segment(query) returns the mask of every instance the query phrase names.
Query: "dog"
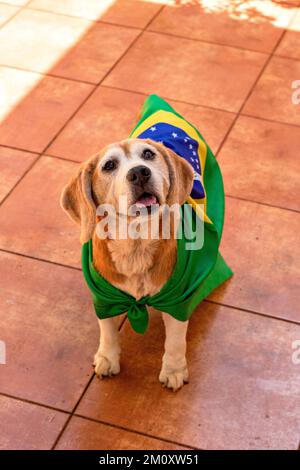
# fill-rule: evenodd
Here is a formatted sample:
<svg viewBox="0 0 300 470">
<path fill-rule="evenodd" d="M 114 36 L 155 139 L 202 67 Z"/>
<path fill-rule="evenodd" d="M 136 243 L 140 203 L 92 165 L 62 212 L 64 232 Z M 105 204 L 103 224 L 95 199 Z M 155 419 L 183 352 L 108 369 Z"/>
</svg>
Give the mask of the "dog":
<svg viewBox="0 0 300 470">
<path fill-rule="evenodd" d="M 155 237 L 149 237 L 148 224 L 156 210 L 160 222 L 163 216 L 165 207 L 182 207 L 190 197 L 196 182 L 203 179 L 195 176 L 195 170 L 187 160 L 175 152 L 168 143 L 148 138 L 144 138 L 140 135 L 109 145 L 82 164 L 63 190 L 61 198 L 61 206 L 74 221 L 80 225 L 80 241 L 85 248 L 89 245 L 92 255 L 91 266 L 94 280 L 97 275 L 102 282 L 108 283 L 115 291 L 134 299 L 141 315 L 146 315 L 143 299 L 155 299 L 172 277 L 178 262 L 178 243 L 175 236 L 180 222 L 178 217 L 172 220 L 171 236 L 163 238 L 160 223 Z M 177 315 L 161 311 L 166 333 L 162 363 L 159 380 L 165 387 L 176 391 L 188 382 L 189 376 L 186 357 L 186 336 L 188 325 L 188 316 L 178 319 Z M 100 329 L 100 344 L 94 358 L 95 373 L 101 378 L 120 373 L 120 348 L 118 327 L 113 316 L 105 317 L 105 310 L 98 320 Z M 116 214 L 120 217 L 125 216 L 132 206 L 139 210 L 126 219 L 126 227 L 138 219 L 141 226 L 146 225 L 147 236 L 138 238 L 125 238 L 106 236 L 100 236 L 96 226 L 104 219 L 96 209 L 103 204 L 114 208 Z M 225 264 L 221 258 L 217 261 L 219 239 L 211 266 Z M 134 327 L 137 313 L 128 317 Z M 212 222 L 208 219 L 211 226 L 208 233 L 214 235 Z M 183 142 L 187 142 L 191 148 L 189 137 L 184 137 Z M 231 274 L 226 271 L 222 281 Z M 120 200 L 126 200 L 126 206 L 120 204 Z M 171 137 L 175 139 L 179 136 L 173 132 Z M 205 286 L 204 293 L 210 293 Z"/>
</svg>

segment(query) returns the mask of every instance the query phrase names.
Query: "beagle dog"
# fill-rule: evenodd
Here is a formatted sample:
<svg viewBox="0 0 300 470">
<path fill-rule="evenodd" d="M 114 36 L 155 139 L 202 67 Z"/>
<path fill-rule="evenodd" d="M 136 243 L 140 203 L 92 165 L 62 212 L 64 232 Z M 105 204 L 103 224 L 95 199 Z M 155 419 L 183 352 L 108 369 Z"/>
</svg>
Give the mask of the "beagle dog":
<svg viewBox="0 0 300 470">
<path fill-rule="evenodd" d="M 181 206 L 188 198 L 191 192 L 194 176 L 193 168 L 182 158 L 162 144 L 149 139 L 128 139 L 110 145 L 82 164 L 75 175 L 63 190 L 61 200 L 62 207 L 74 221 L 80 224 L 81 233 L 80 238 L 82 245 L 92 239 L 93 265 L 96 271 L 112 285 L 138 299 L 149 295 L 153 296 L 160 291 L 173 272 L 177 257 L 177 247 L 174 235 L 167 239 L 160 238 L 116 239 L 98 237 L 96 227 L 99 220 L 96 211 L 100 204 L 111 204 L 118 214 L 120 197 L 126 197 L 128 208 L 133 205 L 148 208 L 153 205 L 171 205 L 175 203 Z M 166 333 L 165 348 L 159 380 L 167 387 L 177 391 L 188 379 L 188 371 L 186 357 L 186 336 L 188 321 L 181 322 L 166 313 L 162 312 Z M 119 332 L 114 318 L 98 319 L 101 333 L 100 346 L 94 358 L 95 372 L 100 378 L 120 373 L 120 355 Z M 127 223 L 132 222 L 130 216 Z"/>
<path fill-rule="evenodd" d="M 116 374 L 120 371 L 120 349 L 118 329 L 113 317 L 127 310 L 130 325 L 141 334 L 146 330 L 148 320 L 147 305 L 161 310 L 166 332 L 165 347 L 159 379 L 167 388 L 178 390 L 189 379 L 186 357 L 186 335 L 189 317 L 196 305 L 214 289 L 231 276 L 232 272 L 218 251 L 221 238 L 224 218 L 224 194 L 222 178 L 218 163 L 200 133 L 159 96 L 152 95 L 145 101 L 140 120 L 131 134 L 130 138 L 108 146 L 82 164 L 75 175 L 62 191 L 61 206 L 73 220 L 80 225 L 80 239 L 83 246 L 83 272 L 92 294 L 100 328 L 100 344 L 94 359 L 95 371 L 100 378 Z M 193 227 L 193 220 L 201 220 L 203 229 L 203 244 L 188 251 L 187 244 L 178 240 L 179 228 Z M 169 207 L 179 208 L 169 220 L 169 236 L 165 236 L 163 225 Z M 182 215 L 182 210 L 188 203 L 194 208 L 193 217 L 185 219 Z M 140 227 L 139 235 L 128 236 L 137 222 Z M 118 229 L 125 224 L 125 235 Z M 158 221 L 153 232 L 153 220 Z M 103 231 L 103 221 L 109 226 Z"/>
</svg>

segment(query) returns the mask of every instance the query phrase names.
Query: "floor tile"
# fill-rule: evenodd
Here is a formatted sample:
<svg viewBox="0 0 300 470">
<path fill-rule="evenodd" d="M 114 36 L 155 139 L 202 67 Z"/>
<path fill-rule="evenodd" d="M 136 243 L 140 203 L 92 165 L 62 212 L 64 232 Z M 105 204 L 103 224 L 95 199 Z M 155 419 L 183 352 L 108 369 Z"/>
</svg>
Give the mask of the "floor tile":
<svg viewBox="0 0 300 470">
<path fill-rule="evenodd" d="M 212 294 L 210 298 L 215 301 L 240 308 L 252 310 L 265 314 L 294 321 L 300 323 L 299 299 L 300 272 L 299 263 L 300 251 L 298 239 L 298 235 L 300 228 L 300 214 L 294 212 L 230 198 L 227 198 L 225 224 L 221 248 L 221 252 L 233 270 L 234 274 L 233 278 L 227 282 Z"/>
<path fill-rule="evenodd" d="M 93 24 L 87 20 L 76 18 L 67 17 L 46 12 L 23 9 L 14 19 L 1 29 L 0 34 L 0 63 L 3 65 L 16 66 L 39 72 L 49 72 L 54 65 L 75 45 Z"/>
<path fill-rule="evenodd" d="M 300 61 L 277 57 L 273 57 L 254 89 L 243 110 L 244 113 L 256 116 L 288 123 L 300 125 L 300 119 L 299 104 L 298 106 L 292 102 L 292 96 L 295 91 L 291 86 L 294 81 L 299 79 L 300 73 Z"/>
<path fill-rule="evenodd" d="M 92 89 L 91 85 L 50 77 L 44 77 L 38 74 L 8 68 L 0 67 L 0 86 L 4 91 L 4 98 L 0 111 L 0 144 L 17 147 L 35 152 L 41 152 L 56 134 L 72 114 L 76 110 Z"/>
<path fill-rule="evenodd" d="M 102 20 L 117 24 L 141 28 L 145 27 L 152 18 L 159 10 L 163 1 L 154 2 L 150 2 L 143 0 L 94 0 L 87 2 L 84 0 L 67 0 L 63 2 L 56 0 L 33 0 L 30 4 L 30 8 L 34 8 L 51 11 L 57 13 L 65 14 L 93 20 Z"/>
<path fill-rule="evenodd" d="M 94 354 L 98 346 L 99 333 L 96 316 L 93 310 L 92 302 L 81 272 L 79 271 L 7 253 L 0 252 L 1 273 L 1 302 L 5 307 L 5 314 L 0 317 L 1 339 L 6 343 L 6 365 L 1 366 L 1 381 L 0 392 L 70 411 L 75 405 L 93 372 L 92 363 Z"/>
<path fill-rule="evenodd" d="M 0 7 L 0 26 L 6 22 L 8 20 L 17 12 L 18 12 L 19 8 L 15 6 L 11 5 L 1 4 Z"/>
<path fill-rule="evenodd" d="M 207 108 L 200 106 L 196 106 L 168 100 L 175 110 L 180 113 L 183 117 L 194 125 L 201 133 L 203 137 L 214 153 L 216 153 L 220 145 L 231 125 L 236 115 L 233 113 Z"/>
<path fill-rule="evenodd" d="M 8 148 L 0 146 L 0 203 L 5 197 L 27 170 L 37 157 L 37 155 Z"/>
<path fill-rule="evenodd" d="M 0 418 L 1 422 L 0 437 L 0 450 L 49 450 L 53 445 L 67 418 L 66 414 L 55 411 L 35 405 L 26 403 L 0 395 Z"/>
<path fill-rule="evenodd" d="M 141 107 L 146 97 L 142 95 L 116 90 L 104 87 L 99 87 L 87 101 L 49 148 L 49 154 L 79 161 L 83 161 L 95 153 L 108 144 L 127 138 L 134 126 L 138 118 Z"/>
<path fill-rule="evenodd" d="M 140 30 L 135 30 L 118 26 L 106 24 L 95 23 L 84 35 L 51 70 L 51 73 L 60 76 L 94 83 L 98 83 L 127 49 L 137 36 Z"/>
<path fill-rule="evenodd" d="M 300 59 L 300 9 L 297 14 L 292 21 L 288 30 L 279 45 L 276 51 L 276 55 L 280 55 L 296 59 Z"/>
<path fill-rule="evenodd" d="M 150 30 L 184 36 L 190 38 L 249 49 L 264 52 L 271 52 L 279 39 L 283 31 L 287 26 L 295 10 L 285 6 L 276 4 L 270 0 L 253 0 L 246 2 L 228 2 L 228 0 L 220 0 L 216 2 L 191 2 L 187 4 L 179 4 L 176 8 L 172 5 L 166 8 L 158 15 L 150 26 Z"/>
<path fill-rule="evenodd" d="M 296 127 L 240 116 L 237 121 L 218 157 L 223 176 L 226 193 L 230 195 L 291 209 L 300 210 L 300 189 L 298 179 L 300 168 L 300 162 L 295 156 L 295 149 L 299 143 L 300 129 Z"/>
<path fill-rule="evenodd" d="M 49 148 L 49 154 L 80 161 L 84 160 L 104 146 L 127 137 L 130 133 L 138 119 L 142 104 L 147 96 L 104 87 L 100 87 L 87 101 Z M 224 137 L 234 118 L 234 114 L 176 102 L 169 100 L 170 104 L 188 120 L 198 127 L 211 147 L 215 152 Z"/>
<path fill-rule="evenodd" d="M 88 2 L 85 0 L 64 0 L 64 2 L 57 0 L 31 0 L 29 7 L 35 9 L 48 11 L 65 15 L 67 15 L 93 20 L 101 19 L 103 15 L 115 0 L 89 0 Z"/>
<path fill-rule="evenodd" d="M 3 45 L 0 49 L 0 63 L 15 67 L 19 67 L 36 72 L 51 73 L 58 76 L 97 83 L 125 51 L 139 32 L 135 30 L 113 25 L 98 24 L 82 19 L 56 15 L 52 13 L 29 10 L 24 10 L 0 31 L 0 40 Z"/>
<path fill-rule="evenodd" d="M 69 162 L 47 157 L 42 157 L 24 178 L 9 197 L 3 204 L 0 210 L 0 223 L 1 227 L 0 242 L 0 248 L 76 267 L 80 267 L 81 250 L 79 240 L 79 226 L 69 219 L 60 207 L 59 200 L 62 189 L 76 170 L 76 164 Z"/>
<path fill-rule="evenodd" d="M 119 429 L 84 419 L 74 416 L 56 447 L 56 450 L 66 450 L 70 449 L 75 450 L 160 450 L 179 450 L 185 448 L 180 446 L 149 437 Z"/>
<path fill-rule="evenodd" d="M 111 3 L 113 4 L 104 12 L 101 19 L 112 23 L 125 25 L 142 28 L 146 27 L 147 25 L 158 12 L 161 8 L 163 4 L 167 4 L 168 0 L 144 1 L 146 0 L 117 0 Z"/>
<path fill-rule="evenodd" d="M 103 84 L 146 93 L 156 93 L 170 99 L 185 101 L 194 104 L 206 105 L 230 111 L 237 111 L 241 106 L 267 58 L 265 54 L 240 50 L 234 48 L 205 43 L 148 32 L 143 34 L 105 80 Z M 235 86 L 238 81 L 239 87 Z"/>
<path fill-rule="evenodd" d="M 299 338 L 300 326 L 210 304 L 204 302 L 191 319 L 188 337 L 188 357 L 190 373 L 190 383 L 177 393 L 163 389 L 158 381 L 159 370 L 163 347 L 163 328 L 160 318 L 152 317 L 149 330 L 145 336 L 132 333 L 128 324 L 122 333 L 123 343 L 122 373 L 111 380 L 94 380 L 80 404 L 78 413 L 114 424 L 204 449 L 296 449 L 299 438 L 300 411 L 298 405 L 300 396 L 299 367 L 292 363 L 292 342 Z"/>
</svg>

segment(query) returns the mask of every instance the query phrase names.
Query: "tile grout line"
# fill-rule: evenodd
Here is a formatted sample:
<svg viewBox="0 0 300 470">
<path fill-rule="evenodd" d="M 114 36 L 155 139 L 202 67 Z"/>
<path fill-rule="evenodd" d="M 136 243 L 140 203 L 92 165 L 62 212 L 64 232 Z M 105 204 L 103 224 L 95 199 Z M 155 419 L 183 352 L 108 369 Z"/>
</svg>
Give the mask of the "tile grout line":
<svg viewBox="0 0 300 470">
<path fill-rule="evenodd" d="M 30 4 L 32 0 L 29 0 L 29 3 L 27 4 L 26 9 L 32 11 L 32 12 L 37 11 L 37 12 L 46 13 L 59 16 L 80 20 L 88 21 L 92 23 L 94 25 L 101 24 L 105 24 L 118 27 L 136 30 L 144 29 L 142 27 L 129 25 L 118 23 L 111 22 L 109 21 L 96 18 L 94 19 L 76 15 L 68 13 L 64 13 L 56 11 L 51 11 L 51 10 L 34 7 L 30 6 Z"/>
<path fill-rule="evenodd" d="M 270 52 L 266 51 L 262 51 L 234 45 L 230 44 L 226 44 L 209 40 L 207 40 L 196 38 L 189 37 L 182 35 L 178 35 L 178 34 L 161 31 L 151 30 L 152 29 L 148 29 L 145 31 L 153 34 L 166 36 L 168 37 L 181 39 L 190 41 L 194 41 L 199 43 L 213 45 L 223 47 L 231 48 L 236 50 L 249 52 L 259 54 L 266 55 L 266 56 L 270 54 Z"/>
<path fill-rule="evenodd" d="M 300 56 L 299 58 L 291 57 L 279 54 L 276 54 L 274 57 L 283 59 L 292 61 L 299 62 L 300 60 Z M 286 33 L 289 32 L 287 29 Z"/>
<path fill-rule="evenodd" d="M 41 156 L 41 154 L 37 154 L 36 158 L 33 161 L 25 171 L 16 182 L 10 189 L 7 193 L 3 198 L 0 203 L 0 208 L 6 200 L 7 200 L 14 190 L 35 165 L 40 158 Z"/>
<path fill-rule="evenodd" d="M 186 447 L 192 450 L 202 450 L 202 449 L 182 443 L 164 438 L 140 431 L 112 423 L 101 420 L 83 415 L 75 413 L 74 416 L 83 419 L 96 423 L 105 425 L 114 428 L 126 431 L 132 433 L 140 435 L 144 437 L 148 437 L 157 440 L 165 442 L 170 444 L 174 444 L 182 447 Z"/>
<path fill-rule="evenodd" d="M 83 390 L 71 411 L 64 425 L 61 430 L 56 437 L 53 444 L 51 448 L 51 450 L 55 450 L 55 448 L 66 430 L 69 424 L 77 409 L 85 395 L 89 387 L 93 380 L 96 375 L 94 371 L 93 373 L 87 382 Z M 119 333 L 120 332 L 126 320 L 126 316 L 125 318 L 121 323 L 118 328 Z"/>
<path fill-rule="evenodd" d="M 194 103 L 174 98 L 167 97 L 162 94 L 160 97 L 166 100 L 169 100 L 177 103 L 184 104 L 189 106 L 206 108 L 215 111 L 219 111 L 228 114 L 236 115 L 236 111 L 232 111 L 221 108 L 215 107 L 208 105 L 204 104 Z M 147 96 L 149 96 L 149 93 L 144 92 L 125 88 L 112 85 L 101 84 L 101 88 L 103 88 L 121 91 L 138 95 Z"/>
<path fill-rule="evenodd" d="M 289 319 L 280 317 L 265 313 L 259 312 L 254 310 L 248 309 L 242 307 L 238 307 L 233 305 L 215 301 L 205 298 L 203 302 L 228 308 L 238 311 L 249 313 L 254 315 L 263 317 L 267 319 L 271 319 L 277 321 L 281 321 L 286 323 L 295 325 L 299 326 L 300 325 L 300 321 L 291 320 Z"/>
<path fill-rule="evenodd" d="M 275 53 L 286 34 L 295 17 L 298 12 L 296 11 L 290 18 L 286 27 L 282 32 L 271 53 L 269 59 L 265 65 L 264 67 L 264 71 L 266 69 L 270 62 L 273 57 L 276 57 Z M 247 100 L 245 100 L 241 109 L 240 112 L 242 112 L 245 106 L 247 101 L 250 99 L 252 94 L 254 90 L 254 87 L 252 87 L 251 92 L 248 97 Z M 257 81 L 255 85 L 257 84 L 258 80 Z"/>
<path fill-rule="evenodd" d="M 80 165 L 82 162 L 75 160 L 63 157 L 56 155 L 51 155 L 51 154 L 47 152 L 47 153 L 42 155 L 42 157 L 47 158 L 52 158 L 60 160 L 64 162 L 69 162 L 75 164 Z"/>
<path fill-rule="evenodd" d="M 0 143 L 0 147 L 1 147 L 9 149 L 14 150 L 21 152 L 25 152 L 34 155 L 38 156 L 39 154 L 39 152 L 35 152 L 31 150 L 27 150 L 21 147 L 17 147 L 10 145 Z"/>
<path fill-rule="evenodd" d="M 286 28 L 282 32 L 267 59 L 249 91 L 246 95 L 244 100 L 232 123 L 224 137 L 216 153 L 216 157 L 219 155 L 227 139 L 234 127 L 246 104 L 250 98 L 255 88 L 269 64 L 274 56 L 274 54 L 286 33 L 287 29 L 290 25 L 295 16 L 296 12 L 291 17 Z"/>
<path fill-rule="evenodd" d="M 50 260 L 48 259 L 36 257 L 31 255 L 18 252 L 6 249 L 0 247 L 0 252 L 22 257 L 25 258 L 46 263 L 57 266 L 70 269 L 76 270 L 81 272 L 83 270 L 79 267 L 73 266 L 72 265 L 68 265 Z"/>
<path fill-rule="evenodd" d="M 300 128 L 300 124 L 290 123 L 292 122 L 280 121 L 264 117 L 252 115 L 247 113 L 241 112 L 240 116 L 242 117 L 246 117 L 262 121 L 280 125 L 287 126 L 295 128 Z"/>
<path fill-rule="evenodd" d="M 30 399 L 24 398 L 14 395 L 4 392 L 0 392 L 0 397 L 2 396 L 17 401 L 28 404 L 33 405 L 47 409 L 69 415 L 70 413 L 69 411 L 56 407 L 39 402 L 35 402 L 35 401 Z"/>
<path fill-rule="evenodd" d="M 241 197 L 228 194 L 225 194 L 225 197 L 236 200 L 238 200 L 251 203 L 273 208 L 277 209 L 282 210 L 293 212 L 299 214 L 300 212 L 300 208 L 299 210 L 281 206 L 279 206 L 272 204 L 264 202 L 258 201 L 251 199 Z"/>
<path fill-rule="evenodd" d="M 43 72 L 14 65 L 0 63 L 0 67 L 5 68 L 16 70 L 33 74 L 38 75 L 45 78 L 47 77 L 51 78 L 55 78 L 61 80 L 71 81 L 75 83 L 80 83 L 93 86 L 97 86 L 98 82 L 92 82 L 75 78 L 68 77 L 61 75 L 52 74 L 51 72 Z"/>
<path fill-rule="evenodd" d="M 23 10 L 28 6 L 31 1 L 32 0 L 28 0 L 25 4 L 20 6 L 11 4 L 5 3 L 0 2 L 3 5 L 15 7 L 17 8 L 17 11 L 5 21 L 0 25 L 0 30 L 5 26 L 12 20 Z"/>
<path fill-rule="evenodd" d="M 65 422 L 62 428 L 56 437 L 51 447 L 51 450 L 54 450 L 60 439 L 64 433 L 68 426 L 76 410 L 82 399 L 89 387 L 89 386 L 93 379 L 95 375 L 95 373 L 93 373 L 90 378 L 87 382 L 83 390 L 75 404 L 75 405 L 72 410 Z"/>
</svg>

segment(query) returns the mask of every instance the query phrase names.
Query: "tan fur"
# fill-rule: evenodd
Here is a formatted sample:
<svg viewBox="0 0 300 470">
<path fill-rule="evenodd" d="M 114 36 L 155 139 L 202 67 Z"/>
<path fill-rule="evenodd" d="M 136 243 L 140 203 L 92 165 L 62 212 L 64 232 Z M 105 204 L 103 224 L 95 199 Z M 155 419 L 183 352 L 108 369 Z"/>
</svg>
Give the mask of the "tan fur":
<svg viewBox="0 0 300 470">
<path fill-rule="evenodd" d="M 75 176 L 71 178 L 70 182 L 63 189 L 60 202 L 62 207 L 67 213 L 71 219 L 80 224 L 81 230 L 80 240 L 82 244 L 87 242 L 92 236 L 95 228 L 96 220 L 96 205 L 93 197 L 92 182 L 96 166 L 99 159 L 99 156 L 94 156 L 81 165 Z"/>
<path fill-rule="evenodd" d="M 159 291 L 170 276 L 176 263 L 176 243 L 173 238 L 166 240 L 137 239 L 115 240 L 99 239 L 95 231 L 96 223 L 96 205 L 106 202 L 105 196 L 109 191 L 105 177 L 101 179 L 100 173 L 97 167 L 108 148 L 105 149 L 82 164 L 77 173 L 66 186 L 63 191 L 61 199 L 62 206 L 73 220 L 81 224 L 81 242 L 84 243 L 91 238 L 93 239 L 93 261 L 95 268 L 108 282 L 138 298 L 147 295 L 152 295 Z M 147 139 L 143 142 L 149 143 L 156 148 L 167 166 L 169 179 L 168 188 L 164 187 L 166 202 L 170 205 L 177 202 L 181 205 L 190 193 L 192 181 L 192 171 L 186 161 L 160 144 Z M 133 140 L 126 140 L 118 144 L 129 157 Z"/>
<path fill-rule="evenodd" d="M 160 203 L 171 205 L 175 203 L 182 205 L 190 194 L 193 182 L 193 170 L 185 160 L 164 146 L 149 139 L 130 139 L 107 147 L 81 165 L 77 173 L 64 188 L 61 197 L 61 205 L 68 214 L 81 228 L 80 243 L 85 243 L 92 238 L 94 267 L 109 283 L 139 299 L 144 296 L 153 295 L 159 291 L 172 274 L 177 258 L 176 248 L 177 244 L 175 238 L 161 239 L 161 226 L 159 226 L 160 239 L 103 239 L 98 237 L 95 228 L 100 218 L 96 214 L 96 206 L 105 203 L 113 204 L 118 213 L 117 200 L 120 195 L 130 195 L 127 182 L 124 176 L 130 167 L 142 163 L 139 159 L 140 147 L 149 146 L 156 151 L 156 162 L 145 163 L 151 168 L 156 190 L 159 194 Z M 179 322 L 168 315 L 164 319 L 167 334 L 162 370 L 159 378 L 162 383 L 176 391 L 188 378 L 185 353 L 187 323 Z M 112 319 L 98 320 L 101 328 L 101 342 L 95 357 L 95 371 L 100 377 L 118 373 L 120 369 L 119 362 L 120 349 L 117 328 Z M 123 166 L 117 174 L 125 174 L 116 179 L 102 169 L 106 158 L 113 158 L 115 153 Z M 177 224 L 173 219 L 172 224 Z"/>
</svg>

